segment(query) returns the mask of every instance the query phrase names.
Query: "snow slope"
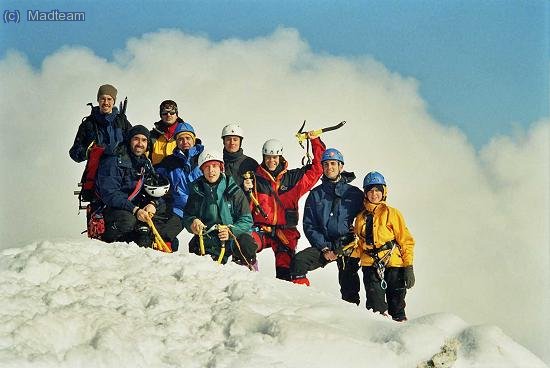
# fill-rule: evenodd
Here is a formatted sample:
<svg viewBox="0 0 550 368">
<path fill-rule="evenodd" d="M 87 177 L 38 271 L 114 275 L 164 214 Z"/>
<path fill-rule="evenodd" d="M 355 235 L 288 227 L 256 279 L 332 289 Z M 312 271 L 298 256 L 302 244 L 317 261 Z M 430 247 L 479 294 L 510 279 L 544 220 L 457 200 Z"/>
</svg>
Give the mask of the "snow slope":
<svg viewBox="0 0 550 368">
<path fill-rule="evenodd" d="M 85 239 L 76 241 L 34 243 L 22 248 L 6 249 L 0 255 L 0 367 L 288 367 L 457 367 L 547 367 L 540 359 L 505 335 L 496 326 L 469 326 L 458 317 L 450 314 L 431 314 L 402 323 L 397 323 L 359 307 L 345 303 L 321 291 L 276 280 L 266 272 L 253 273 L 232 263 L 221 267 L 210 260 L 183 252 L 167 254 L 126 244 L 109 245 Z"/>
</svg>

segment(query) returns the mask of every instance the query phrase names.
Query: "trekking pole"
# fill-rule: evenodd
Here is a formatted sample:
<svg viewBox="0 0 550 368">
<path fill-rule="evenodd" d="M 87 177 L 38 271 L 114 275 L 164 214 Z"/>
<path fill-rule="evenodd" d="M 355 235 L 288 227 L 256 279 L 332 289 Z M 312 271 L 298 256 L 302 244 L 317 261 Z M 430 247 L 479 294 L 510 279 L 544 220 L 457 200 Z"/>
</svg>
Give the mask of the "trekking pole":
<svg viewBox="0 0 550 368">
<path fill-rule="evenodd" d="M 155 239 L 154 245 L 155 243 L 157 247 L 156 249 L 167 253 L 172 253 L 172 249 L 166 244 L 158 232 L 152 220 L 152 218 L 150 213 L 149 212 L 147 218 L 146 216 L 148 226 L 150 227 L 154 235 Z"/>
</svg>

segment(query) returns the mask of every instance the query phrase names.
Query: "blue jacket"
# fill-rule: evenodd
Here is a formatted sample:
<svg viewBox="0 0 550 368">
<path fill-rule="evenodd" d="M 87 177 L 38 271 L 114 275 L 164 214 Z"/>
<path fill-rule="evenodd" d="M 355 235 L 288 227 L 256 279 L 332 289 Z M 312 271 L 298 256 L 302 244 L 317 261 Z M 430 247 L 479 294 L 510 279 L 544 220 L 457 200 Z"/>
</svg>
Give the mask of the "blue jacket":
<svg viewBox="0 0 550 368">
<path fill-rule="evenodd" d="M 88 148 L 92 142 L 106 148 L 105 153 L 113 154 L 119 144 L 123 142 L 125 133 L 132 127 L 124 114 L 118 113 L 118 110 L 115 106 L 111 114 L 101 114 L 98 106 L 93 107 L 90 115 L 83 120 L 78 129 L 73 145 L 69 151 L 70 157 L 76 162 L 82 162 L 87 159 L 86 154 Z"/>
<path fill-rule="evenodd" d="M 203 144 L 197 144 L 188 150 L 187 155 L 177 147 L 173 152 L 173 154 L 166 157 L 156 166 L 156 172 L 165 177 L 169 180 L 171 188 L 167 196 L 166 200 L 172 207 L 175 214 L 181 218 L 184 216 L 184 211 L 190 191 L 190 184 L 198 178 L 202 176 L 202 172 L 198 166 L 198 157 L 204 149 Z"/>
<path fill-rule="evenodd" d="M 334 250 L 338 247 L 337 241 L 340 237 L 350 233 L 355 216 L 363 209 L 363 199 L 364 195 L 362 190 L 354 186 L 349 184 L 356 176 L 352 173 L 344 172 L 341 173 L 341 179 L 336 183 L 331 181 L 324 176 L 322 178 L 322 184 L 312 189 L 307 198 L 304 210 L 303 225 L 304 232 L 310 244 L 320 250 L 327 248 Z"/>
<path fill-rule="evenodd" d="M 141 206 L 144 194 L 137 195 L 132 201 L 128 199 L 129 195 L 136 190 L 140 193 L 143 186 L 143 179 L 138 189 L 138 183 L 141 178 L 154 172 L 152 165 L 148 158 L 144 155 L 137 157 L 130 152 L 128 145 L 124 144 L 113 154 L 104 154 L 100 162 L 97 175 L 96 184 L 102 202 L 109 207 L 126 210 L 132 212 L 135 206 Z"/>
</svg>

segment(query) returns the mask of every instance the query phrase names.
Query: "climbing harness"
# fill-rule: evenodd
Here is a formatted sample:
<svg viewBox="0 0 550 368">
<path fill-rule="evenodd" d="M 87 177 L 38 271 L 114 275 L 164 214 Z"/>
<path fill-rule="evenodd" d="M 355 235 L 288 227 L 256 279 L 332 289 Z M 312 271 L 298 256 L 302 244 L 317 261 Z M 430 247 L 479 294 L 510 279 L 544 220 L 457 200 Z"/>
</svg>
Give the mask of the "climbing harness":
<svg viewBox="0 0 550 368">
<path fill-rule="evenodd" d="M 368 255 L 374 259 L 374 266 L 381 281 L 380 286 L 384 291 L 387 287 L 387 283 L 384 278 L 386 266 L 390 259 L 392 253 L 396 245 L 395 239 L 387 242 L 379 248 L 367 249 L 366 251 Z M 388 250 L 381 259 L 378 255 L 379 253 Z"/>
</svg>

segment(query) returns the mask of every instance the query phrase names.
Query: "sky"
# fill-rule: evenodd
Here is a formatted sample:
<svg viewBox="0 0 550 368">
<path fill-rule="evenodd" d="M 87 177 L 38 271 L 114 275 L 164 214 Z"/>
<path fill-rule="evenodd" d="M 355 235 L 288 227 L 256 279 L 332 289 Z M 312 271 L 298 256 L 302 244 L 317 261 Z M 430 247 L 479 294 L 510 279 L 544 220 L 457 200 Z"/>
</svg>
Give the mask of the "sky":
<svg viewBox="0 0 550 368">
<path fill-rule="evenodd" d="M 0 57 L 4 58 L 8 50 L 16 49 L 26 54 L 34 68 L 39 68 L 46 56 L 66 45 L 80 45 L 90 48 L 99 56 L 111 60 L 117 51 L 123 49 L 127 39 L 163 28 L 176 28 L 188 33 L 203 35 L 216 42 L 230 38 L 250 39 L 269 34 L 279 27 L 296 28 L 315 52 L 353 58 L 367 55 L 381 62 L 391 71 L 420 81 L 419 92 L 427 102 L 430 114 L 443 124 L 460 128 L 478 150 L 496 135 L 510 134 L 549 114 L 550 3 L 544 0 L 496 2 L 490 1 L 347 1 L 345 5 L 337 1 L 168 1 L 158 2 L 128 1 L 2 1 L 2 12 L 19 10 L 23 20 L 19 23 L 1 24 Z M 86 12 L 85 22 L 26 22 L 26 10 L 53 10 Z"/>
<path fill-rule="evenodd" d="M 184 253 L 168 254 L 121 243 L 103 245 L 93 239 L 71 242 L 39 242 L 20 248 L 0 251 L 0 290 L 3 296 L 0 300 L 0 362 L 3 367 L 40 367 L 44 368 L 85 367 L 211 367 L 319 368 L 330 367 L 430 367 L 429 363 L 438 362 L 440 367 L 469 368 L 493 367 L 506 368 L 543 368 L 547 365 L 496 327 L 489 325 L 470 325 L 455 315 L 446 313 L 430 314 L 400 324 L 356 305 L 339 300 L 317 288 L 294 285 L 231 263 L 222 267 L 208 258 Z"/>
<path fill-rule="evenodd" d="M 272 137 L 283 141 L 290 167 L 298 166 L 303 153 L 292 135 L 306 119 L 306 128 L 315 129 L 347 120 L 345 127 L 321 136 L 328 146 L 343 151 L 347 170 L 356 172 L 358 187 L 367 171 L 382 171 L 388 183 L 388 204 L 401 210 L 416 241 L 415 260 L 417 283 L 407 297 L 408 313 L 416 318 L 435 313 L 451 313 L 472 324 L 492 324 L 549 363 L 550 316 L 542 311 L 550 310 L 550 122 L 545 103 L 530 105 L 530 94 L 545 83 L 550 64 L 545 57 L 523 58 L 524 73 L 506 73 L 511 88 L 490 88 L 486 94 L 495 98 L 499 93 L 519 93 L 498 108 L 488 109 L 480 119 L 485 123 L 495 118 L 499 127 L 508 127 L 512 116 L 519 114 L 524 122 L 505 132 L 494 129 L 478 143 L 466 127 L 470 119 L 460 115 L 472 111 L 466 103 L 449 112 L 456 125 L 436 112 L 438 104 L 426 91 L 443 98 L 443 90 L 429 87 L 432 75 L 398 69 L 423 65 L 441 49 L 435 46 L 399 64 L 369 50 L 354 53 L 328 48 L 331 42 L 313 38 L 318 32 L 268 19 L 269 2 L 263 7 L 266 18 L 255 27 L 245 25 L 223 36 L 223 23 L 214 14 L 236 23 L 246 16 L 232 13 L 228 2 L 223 9 L 200 8 L 209 16 L 201 18 L 191 3 L 175 22 L 173 9 L 163 7 L 163 24 L 140 22 L 121 27 L 130 17 L 120 16 L 111 23 L 106 15 L 84 32 L 78 25 L 40 24 L 2 24 L 2 45 L 12 43 L 0 56 L 0 115 L 6 138 L 0 148 L 1 189 L 0 206 L 0 250 L 25 246 L 34 241 L 75 241 L 84 237 L 84 213 L 79 213 L 73 192 L 84 167 L 69 160 L 68 153 L 81 118 L 90 113 L 86 103 L 94 101 L 99 84 L 112 83 L 119 89 L 119 98 L 129 96 L 128 115 L 131 122 L 151 126 L 158 118 L 158 104 L 166 98 L 177 100 L 182 117 L 193 125 L 207 147 L 221 148 L 220 131 L 225 124 L 236 121 L 245 129 L 244 152 L 259 160 L 261 144 Z M 537 16 L 548 13 L 539 6 L 527 20 L 519 9 L 512 18 L 506 3 L 493 10 L 506 20 L 519 23 L 506 42 L 518 42 L 514 50 L 529 46 L 525 35 L 545 23 Z M 335 267 L 311 273 L 311 280 L 331 288 L 326 292 L 337 295 Z M 476 63 L 483 82 L 499 78 L 487 64 Z M 494 60 L 495 67 L 512 70 L 507 61 L 518 56 L 511 52 Z M 427 48 L 433 37 L 408 44 L 409 50 Z M 484 99 L 463 89 L 459 93 L 480 103 Z M 445 78 L 454 94 L 463 84 Z M 534 69 L 536 75 L 527 88 L 520 87 Z M 112 3 L 104 4 L 110 16 L 118 14 Z M 334 22 L 351 31 L 355 22 Z M 518 107 L 544 105 L 542 109 L 528 108 L 519 113 Z M 543 3 L 529 2 L 520 9 L 529 9 Z M 365 41 L 377 33 L 365 28 Z M 336 45 L 339 34 L 326 31 Z M 298 244 L 300 250 L 309 246 L 303 237 Z M 473 75 L 465 71 L 455 77 L 466 79 Z M 533 56 L 545 48 L 530 47 Z M 61 10 L 78 10 L 51 3 Z M 538 99 L 547 99 L 547 94 L 535 93 Z M 302 22 L 323 18 L 307 16 Z M 81 25 L 91 26 L 93 17 Z M 255 3 L 240 3 L 244 9 Z M 141 13 L 152 13 L 142 6 Z M 418 20 L 410 24 L 426 25 Z M 454 106 L 446 100 L 442 106 Z M 479 51 L 468 55 L 479 57 Z"/>
</svg>

